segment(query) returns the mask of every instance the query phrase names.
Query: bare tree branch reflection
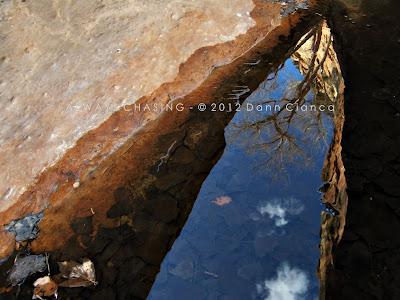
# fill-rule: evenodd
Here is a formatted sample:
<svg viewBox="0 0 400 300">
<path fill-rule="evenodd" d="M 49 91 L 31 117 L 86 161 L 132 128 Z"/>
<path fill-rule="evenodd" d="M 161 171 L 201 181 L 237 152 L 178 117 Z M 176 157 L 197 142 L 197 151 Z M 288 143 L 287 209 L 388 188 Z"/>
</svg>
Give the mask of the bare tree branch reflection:
<svg viewBox="0 0 400 300">
<path fill-rule="evenodd" d="M 233 128 L 228 134 L 228 139 L 239 141 L 250 141 L 251 145 L 245 145 L 248 151 L 263 155 L 264 159 L 259 163 L 259 167 L 264 167 L 274 168 L 272 174 L 281 176 L 285 173 L 288 166 L 294 164 L 301 164 L 306 167 L 312 165 L 312 151 L 319 151 L 328 145 L 328 130 L 331 125 L 330 120 L 333 114 L 326 109 L 329 105 L 333 106 L 337 98 L 336 87 L 330 87 L 337 84 L 338 80 L 342 80 L 337 62 L 336 56 L 332 46 L 332 36 L 325 23 L 321 23 L 307 34 L 288 54 L 286 58 L 290 58 L 303 76 L 299 78 L 289 72 L 285 72 L 286 79 L 282 82 L 281 70 L 286 66 L 284 62 L 276 72 L 261 85 L 255 98 L 262 99 L 251 103 L 255 106 L 259 105 L 263 108 L 260 112 L 245 111 L 242 118 L 233 124 Z M 307 107 L 306 111 L 302 111 L 302 107 Z M 320 109 L 322 104 L 325 110 Z"/>
</svg>

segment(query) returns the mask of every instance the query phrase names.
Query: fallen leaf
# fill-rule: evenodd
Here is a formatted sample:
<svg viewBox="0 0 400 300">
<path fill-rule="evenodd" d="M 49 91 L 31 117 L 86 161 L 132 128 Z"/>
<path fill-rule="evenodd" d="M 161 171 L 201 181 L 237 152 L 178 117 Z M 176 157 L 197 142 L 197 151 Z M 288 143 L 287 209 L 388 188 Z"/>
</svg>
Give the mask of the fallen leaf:
<svg viewBox="0 0 400 300">
<path fill-rule="evenodd" d="M 221 197 L 217 197 L 215 200 L 211 201 L 213 203 L 219 206 L 223 206 L 228 204 L 232 202 L 232 198 L 228 196 L 219 196 Z"/>
<path fill-rule="evenodd" d="M 41 297 L 49 297 L 54 295 L 57 299 L 57 294 L 58 286 L 49 276 L 45 276 L 38 279 L 34 282 L 34 290 L 32 299 L 44 299 Z"/>
<path fill-rule="evenodd" d="M 59 284 L 59 286 L 64 287 L 86 287 L 97 284 L 96 279 L 94 266 L 93 262 L 88 259 L 84 259 L 82 265 L 74 261 L 69 261 L 59 262 L 59 268 L 61 273 L 60 277 L 64 279 Z"/>
</svg>

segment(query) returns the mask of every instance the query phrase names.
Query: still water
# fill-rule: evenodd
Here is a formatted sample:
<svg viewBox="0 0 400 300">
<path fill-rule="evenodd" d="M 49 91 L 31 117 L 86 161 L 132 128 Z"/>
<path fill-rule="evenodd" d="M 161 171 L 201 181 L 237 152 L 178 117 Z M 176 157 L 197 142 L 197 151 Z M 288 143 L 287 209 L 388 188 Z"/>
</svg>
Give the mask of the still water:
<svg viewBox="0 0 400 300">
<path fill-rule="evenodd" d="M 152 300 L 171 299 L 182 300 L 192 299 L 267 299 L 272 300 L 317 299 L 319 286 L 316 272 L 319 256 L 320 213 L 323 208 L 320 201 L 321 171 L 333 131 L 332 113 L 325 111 L 279 111 L 275 104 L 283 106 L 296 96 L 306 73 L 300 71 L 298 59 L 291 55 L 277 74 L 271 74 L 243 104 L 241 111 L 237 113 L 224 132 L 227 144 L 223 155 L 203 184 L 190 216 L 180 235 L 163 262 L 160 272 L 148 298 Z M 321 103 L 321 97 L 311 88 L 303 99 L 305 104 Z M 259 104 L 264 105 L 262 111 L 250 108 Z"/>
</svg>

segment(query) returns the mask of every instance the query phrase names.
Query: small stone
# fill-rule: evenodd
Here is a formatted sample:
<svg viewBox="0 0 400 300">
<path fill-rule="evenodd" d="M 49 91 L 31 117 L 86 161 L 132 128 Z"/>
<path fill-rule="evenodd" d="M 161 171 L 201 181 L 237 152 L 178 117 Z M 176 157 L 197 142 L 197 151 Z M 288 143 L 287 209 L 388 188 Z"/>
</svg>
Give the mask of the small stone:
<svg viewBox="0 0 400 300">
<path fill-rule="evenodd" d="M 74 181 L 73 188 L 76 189 L 80 186 L 80 182 L 79 181 L 76 181 L 75 183 Z"/>
<path fill-rule="evenodd" d="M 24 257 L 23 257 L 16 260 L 10 273 L 8 279 L 12 286 L 15 286 L 24 282 L 26 278 L 33 274 L 45 271 L 47 267 L 46 261 L 46 257 L 43 255 L 29 255 Z"/>
<path fill-rule="evenodd" d="M 43 212 L 36 214 L 32 214 L 25 217 L 21 219 L 15 220 L 6 225 L 5 228 L 8 232 L 14 233 L 16 241 L 19 242 L 35 239 L 39 231 L 37 225 L 43 217 Z"/>
</svg>

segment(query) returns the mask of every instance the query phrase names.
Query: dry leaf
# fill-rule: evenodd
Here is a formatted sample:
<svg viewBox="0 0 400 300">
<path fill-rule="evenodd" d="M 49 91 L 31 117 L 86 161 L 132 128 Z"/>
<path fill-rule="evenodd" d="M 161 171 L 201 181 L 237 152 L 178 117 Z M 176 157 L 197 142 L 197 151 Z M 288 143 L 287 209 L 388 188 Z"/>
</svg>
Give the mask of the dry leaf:
<svg viewBox="0 0 400 300">
<path fill-rule="evenodd" d="M 72 261 L 66 261 L 58 263 L 61 274 L 61 277 L 65 279 L 58 286 L 65 287 L 86 287 L 97 284 L 96 279 L 94 266 L 93 262 L 88 259 L 84 259 L 82 264 Z"/>
<path fill-rule="evenodd" d="M 41 297 L 49 297 L 54 295 L 57 299 L 57 293 L 58 287 L 56 283 L 48 276 L 47 276 L 37 279 L 33 284 L 35 288 L 34 291 L 32 299 L 44 299 Z"/>
<path fill-rule="evenodd" d="M 223 206 L 229 204 L 232 200 L 232 198 L 228 196 L 219 196 L 221 197 L 217 197 L 215 200 L 211 201 L 213 203 L 219 206 Z"/>
</svg>

